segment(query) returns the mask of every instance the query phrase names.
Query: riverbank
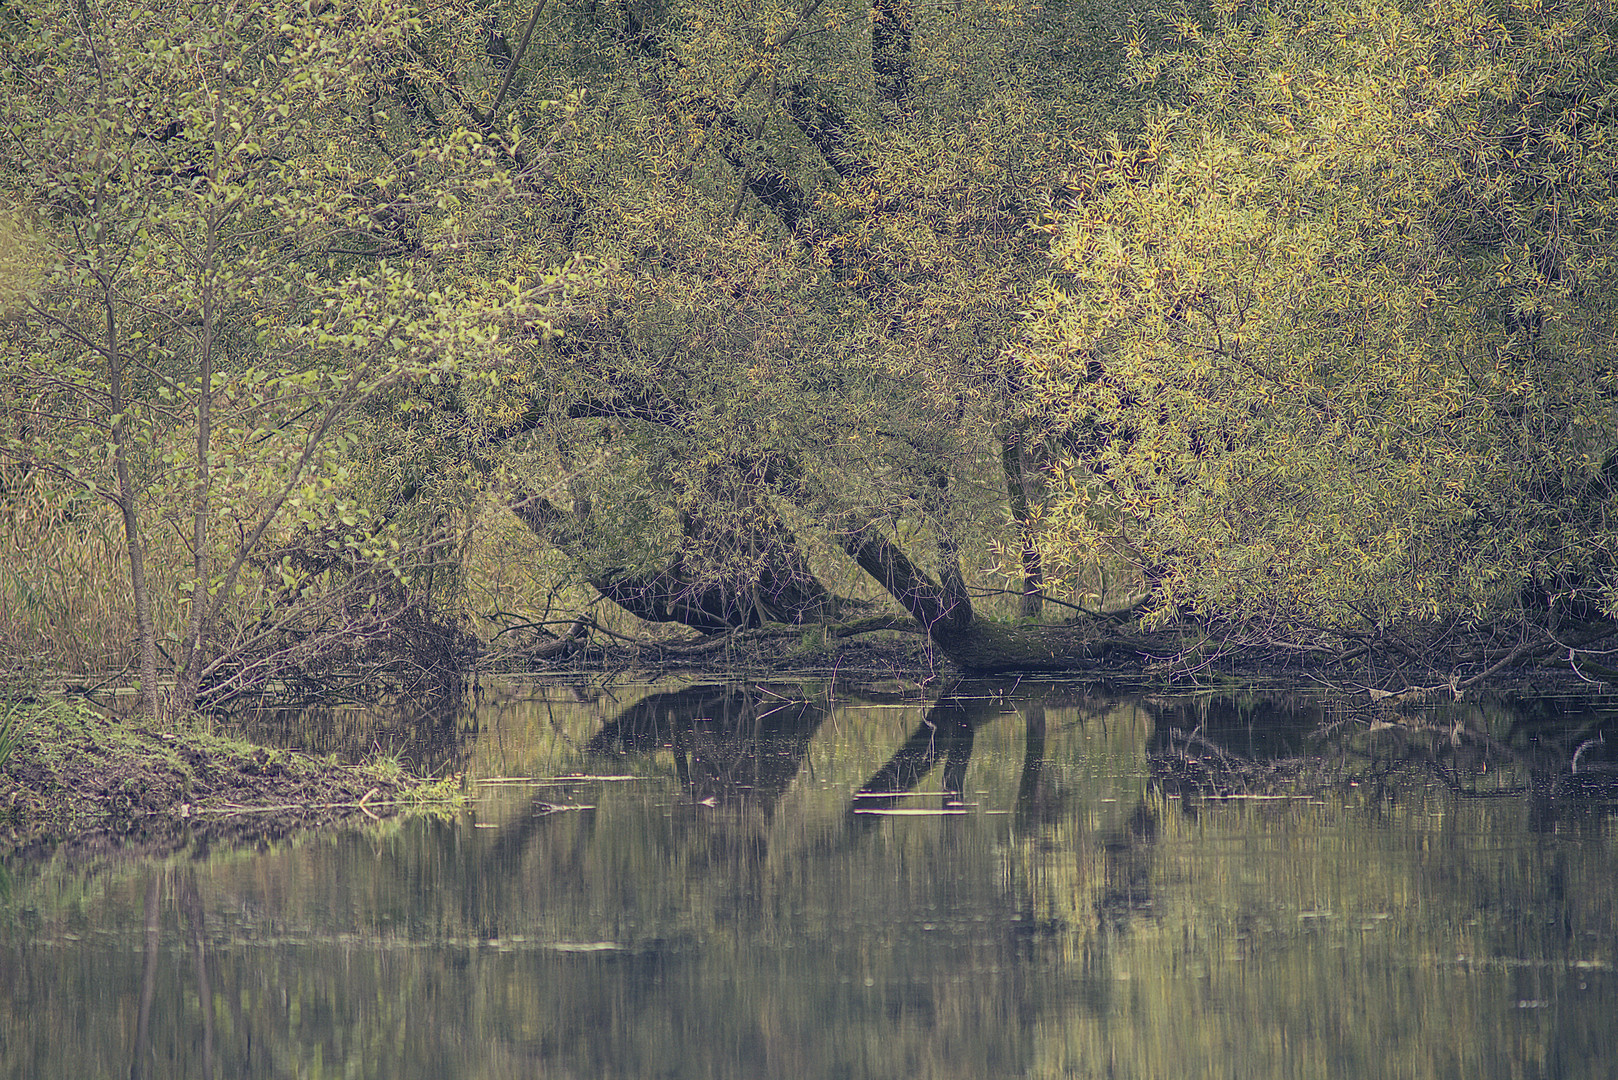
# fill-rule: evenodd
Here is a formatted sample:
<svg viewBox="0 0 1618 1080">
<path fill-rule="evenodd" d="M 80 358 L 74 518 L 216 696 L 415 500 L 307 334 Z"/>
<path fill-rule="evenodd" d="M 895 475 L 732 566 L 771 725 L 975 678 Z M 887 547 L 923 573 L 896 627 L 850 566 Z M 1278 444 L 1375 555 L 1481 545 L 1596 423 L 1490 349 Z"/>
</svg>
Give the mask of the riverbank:
<svg viewBox="0 0 1618 1080">
<path fill-rule="evenodd" d="M 1482 635 L 1426 656 L 1401 654 L 1389 648 L 1338 651 L 1283 642 L 1243 642 L 1217 638 L 1198 628 L 1173 627 L 1153 632 L 1120 632 L 1117 646 L 1093 660 L 1048 677 L 1119 685 L 1185 689 L 1230 685 L 1301 689 L 1382 705 L 1417 700 L 1447 700 L 1493 694 L 1607 696 L 1618 693 L 1618 673 L 1587 663 L 1577 670 L 1562 656 L 1548 658 L 1527 654 L 1499 663 L 1512 652 Z M 485 653 L 481 666 L 485 672 L 569 675 L 634 674 L 641 677 L 724 673 L 934 685 L 965 674 L 915 628 L 895 618 L 887 628 L 842 634 L 837 628 L 772 626 L 723 635 L 639 642 L 604 637 L 554 641 L 537 648 Z"/>
<path fill-rule="evenodd" d="M 411 776 L 396 758 L 382 756 L 355 766 L 214 734 L 205 719 L 168 723 L 137 719 L 114 720 L 86 703 L 52 702 L 21 704 L 0 702 L 0 714 L 13 724 L 14 741 L 0 766 L 0 851 L 40 850 L 64 846 L 92 850 L 109 847 L 155 853 L 201 842 L 275 840 L 297 829 L 388 817 L 403 810 L 455 809 L 461 798 L 456 783 Z"/>
<path fill-rule="evenodd" d="M 18 709 L 15 745 L 7 752 L 0 724 L 0 853 L 55 848 L 172 851 L 193 843 L 271 841 L 299 829 L 384 818 L 405 810 L 456 810 L 465 800 L 456 783 L 410 776 L 396 756 L 380 755 L 358 765 L 223 737 L 205 717 L 174 724 L 115 718 L 82 700 L 17 706 L 0 699 L 0 720 Z M 1118 648 L 1070 678 L 1090 683 L 1175 688 L 1231 686 L 1308 689 L 1377 710 L 1415 700 L 1450 700 L 1482 694 L 1523 696 L 1612 695 L 1612 685 L 1582 677 L 1564 662 L 1500 665 L 1469 685 L 1451 672 L 1378 662 L 1372 655 L 1348 664 L 1279 649 L 1223 648 L 1181 632 L 1131 636 L 1128 648 Z M 771 628 L 746 633 L 666 642 L 578 641 L 570 648 L 484 654 L 481 672 L 572 677 L 722 675 L 728 679 L 770 677 L 898 684 L 923 693 L 950 683 L 961 674 L 918 633 L 887 629 L 842 636 L 828 628 Z"/>
</svg>

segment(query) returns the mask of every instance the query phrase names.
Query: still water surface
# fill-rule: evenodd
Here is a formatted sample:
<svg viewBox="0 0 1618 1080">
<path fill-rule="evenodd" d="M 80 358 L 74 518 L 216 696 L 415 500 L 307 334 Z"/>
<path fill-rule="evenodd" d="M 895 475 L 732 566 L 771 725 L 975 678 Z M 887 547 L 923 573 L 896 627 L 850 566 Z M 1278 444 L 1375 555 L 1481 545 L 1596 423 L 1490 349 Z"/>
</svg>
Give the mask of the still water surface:
<svg viewBox="0 0 1618 1080">
<path fill-rule="evenodd" d="M 784 685 L 663 685 L 600 688 L 505 685 L 483 693 L 474 712 L 379 718 L 336 712 L 261 720 L 257 736 L 340 753 L 392 745 L 438 769 L 464 771 L 477 799 L 465 816 L 307 835 L 260 849 L 196 849 L 169 859 L 11 862 L 0 901 L 0 1075 L 18 1077 L 761 1078 L 1618 1077 L 1618 819 L 1607 778 L 1618 739 L 1610 714 L 1566 705 L 1463 707 L 1415 715 L 1435 731 L 1384 728 L 1300 696 L 1154 697 L 1054 685 L 961 683 L 945 696 Z M 1460 714 L 1498 742 L 1491 750 L 1446 734 Z"/>
</svg>

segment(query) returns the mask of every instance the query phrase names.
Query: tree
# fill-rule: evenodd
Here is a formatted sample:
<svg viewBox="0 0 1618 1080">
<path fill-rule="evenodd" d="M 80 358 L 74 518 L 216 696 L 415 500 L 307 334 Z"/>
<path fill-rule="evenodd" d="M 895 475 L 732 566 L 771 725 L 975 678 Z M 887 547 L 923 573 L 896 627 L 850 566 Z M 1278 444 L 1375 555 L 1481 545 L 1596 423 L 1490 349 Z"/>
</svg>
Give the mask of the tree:
<svg viewBox="0 0 1618 1080">
<path fill-rule="evenodd" d="M 10 217 L 25 227 L 32 274 L 9 310 L 11 328 L 0 350 L 0 389 L 7 412 L 0 452 L 15 468 L 40 470 L 111 503 L 121 516 L 138 624 L 143 703 L 156 714 L 163 629 L 155 621 L 151 555 L 173 533 L 189 564 L 169 584 L 185 614 L 170 655 L 175 682 L 168 707 L 190 709 L 202 685 L 291 619 L 292 600 L 314 598 L 322 579 L 284 557 L 269 568 L 253 564 L 299 527 L 322 529 L 326 545 L 362 561 L 387 559 L 357 500 L 343 497 L 355 411 L 397 388 L 457 376 L 492 377 L 505 353 L 501 332 L 545 333 L 543 317 L 558 277 L 500 263 L 489 228 L 496 207 L 519 197 L 510 160 L 523 150 L 521 133 L 459 127 L 419 136 L 380 105 L 389 56 L 402 51 L 418 24 L 406 11 L 361 13 L 304 5 L 154 4 L 133 0 L 99 7 L 14 4 L 0 28 L 8 58 L 0 80 L 5 152 L 0 187 Z"/>
<path fill-rule="evenodd" d="M 960 555 L 1002 541 L 1027 559 L 1028 611 L 1038 610 L 1039 554 L 1016 537 L 1037 503 L 1036 458 L 1005 349 L 1046 256 L 1027 226 L 1054 176 L 1111 108 L 1107 90 L 1098 90 L 1095 55 L 1071 48 L 1075 37 L 1104 49 L 1126 16 L 1050 6 L 1031 16 L 981 4 L 919 10 L 900 2 L 861 6 L 809 2 L 737 9 L 700 3 L 549 8 L 509 69 L 534 99 L 580 97 L 576 128 L 556 147 L 554 183 L 520 225 L 522 241 L 557 258 L 578 250 L 595 259 L 602 275 L 558 324 L 563 336 L 523 347 L 520 365 L 495 387 L 458 386 L 406 420 L 414 433 L 388 440 L 398 490 L 429 500 L 439 477 L 465 478 L 461 462 L 506 497 L 532 530 L 573 558 L 579 578 L 639 616 L 686 621 L 705 630 L 823 616 L 839 606 L 809 570 L 815 554 L 852 558 L 963 658 L 991 666 L 1057 663 L 1047 641 L 1026 655 L 965 645 L 981 628 L 965 584 Z M 492 80 L 462 34 L 445 31 L 427 66 Z M 460 107 L 449 99 L 428 110 L 443 124 Z M 529 97 L 512 97 L 517 113 L 535 120 Z M 919 541 L 932 550 L 921 560 L 901 550 Z"/>
<path fill-rule="evenodd" d="M 1187 612 L 1294 636 L 1324 630 L 1411 644 L 1446 628 L 1516 624 L 1513 639 L 1475 659 L 1483 666 L 1612 632 L 1617 459 L 1613 331 L 1618 289 L 1609 239 L 1615 222 L 1612 12 L 1603 2 L 1535 6 L 1448 1 L 1416 7 L 1373 0 L 1328 9 L 1281 2 L 1227 7 L 1211 32 L 1186 23 L 1179 50 L 1134 54 L 1136 76 L 1163 89 L 1167 103 L 1139 138 L 1117 138 L 1094 155 L 1049 228 L 1059 266 L 1016 357 L 1043 432 L 1061 450 L 1042 541 L 1066 568 L 1102 553 L 1130 561 L 1151 585 L 1156 618 Z"/>
</svg>

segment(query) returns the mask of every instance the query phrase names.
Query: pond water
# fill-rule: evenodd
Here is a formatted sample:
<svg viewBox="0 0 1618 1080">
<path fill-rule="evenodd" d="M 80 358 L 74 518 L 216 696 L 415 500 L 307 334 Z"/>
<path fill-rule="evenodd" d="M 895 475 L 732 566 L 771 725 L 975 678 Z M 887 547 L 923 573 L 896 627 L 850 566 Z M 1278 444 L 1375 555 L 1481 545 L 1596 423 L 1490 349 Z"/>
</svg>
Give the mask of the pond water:
<svg viewBox="0 0 1618 1080">
<path fill-rule="evenodd" d="M 316 833 L 256 849 L 193 849 L 176 858 L 11 861 L 0 893 L 0 1075 L 16 1077 L 769 1078 L 1609 1077 L 1618 1075 L 1618 847 L 1613 713 L 1565 703 L 1448 706 L 1396 717 L 1362 715 L 1300 695 L 1155 696 L 1055 684 L 958 683 L 942 692 L 754 683 L 485 688 L 471 712 L 426 708 L 406 717 L 335 711 L 259 718 L 256 736 L 342 754 L 389 746 L 436 769 L 463 772 L 477 799 L 465 815 Z M 1451 737 L 1460 719 L 1489 738 Z"/>
</svg>

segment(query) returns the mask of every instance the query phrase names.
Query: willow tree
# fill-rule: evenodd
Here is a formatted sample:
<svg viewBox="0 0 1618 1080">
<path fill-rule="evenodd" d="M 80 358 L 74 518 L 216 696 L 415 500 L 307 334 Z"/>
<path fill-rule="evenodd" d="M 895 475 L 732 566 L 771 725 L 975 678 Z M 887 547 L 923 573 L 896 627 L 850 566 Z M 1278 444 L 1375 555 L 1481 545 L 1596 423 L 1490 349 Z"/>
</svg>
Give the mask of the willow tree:
<svg viewBox="0 0 1618 1080">
<path fill-rule="evenodd" d="M 158 712 L 160 670 L 174 676 L 173 708 L 192 708 L 199 688 L 288 621 L 288 610 L 320 591 L 319 577 L 265 553 L 303 527 L 322 530 L 329 547 L 359 556 L 371 542 L 342 457 L 356 409 L 399 387 L 497 371 L 503 331 L 536 332 L 556 280 L 528 269 L 514 273 L 485 256 L 492 209 L 518 197 L 509 162 L 523 136 L 459 128 L 381 150 L 370 134 L 387 125 L 376 58 L 402 50 L 417 25 L 408 12 L 350 11 L 301 4 L 153 3 L 131 0 L 94 6 L 21 3 L 8 6 L 0 31 L 6 57 L 0 76 L 0 196 L 22 236 L 26 287 L 9 299 L 7 332 L 0 346 L 1 456 L 115 506 L 122 524 L 137 621 L 142 688 L 148 709 Z M 181 625 L 160 626 L 154 616 L 153 550 L 183 547 L 183 572 L 164 578 Z M 330 612 L 303 631 L 346 629 Z"/>
<path fill-rule="evenodd" d="M 1514 4 L 1448 0 L 1419 5 L 1369 0 L 1327 8 L 1284 2 L 1231 7 L 1211 33 L 1187 24 L 1180 50 L 1135 56 L 1135 71 L 1169 101 L 1141 138 L 1115 140 L 1074 177 L 1072 198 L 1050 227 L 1059 269 L 1016 356 L 1046 430 L 1061 448 L 1056 492 L 1043 522 L 1047 544 L 1070 563 L 1104 553 L 1131 562 L 1152 586 L 1156 618 L 1190 612 L 1294 639 L 1321 631 L 1382 641 L 1419 657 L 1422 642 L 1451 629 L 1503 628 L 1504 641 L 1472 658 L 1471 672 L 1536 651 L 1568 652 L 1608 633 L 1618 602 L 1614 588 L 1618 410 L 1614 342 L 1618 296 L 1611 242 L 1618 209 L 1612 13 L 1608 3 Z"/>
<path fill-rule="evenodd" d="M 638 615 L 713 628 L 823 617 L 840 602 L 808 570 L 812 554 L 852 557 L 946 642 L 981 630 L 961 570 L 994 543 L 1020 548 L 1014 518 L 1028 519 L 1031 458 L 1014 368 L 1003 360 L 1027 294 L 1045 267 L 1040 238 L 1026 228 L 1061 169 L 1113 104 L 1098 73 L 1126 18 L 1052 4 L 1032 14 L 974 2 L 948 8 L 811 0 L 757 5 L 631 3 L 507 8 L 494 17 L 510 58 L 468 30 L 423 33 L 412 63 L 455 72 L 466 101 L 485 100 L 509 80 L 514 124 L 541 123 L 546 101 L 579 100 L 572 126 L 545 164 L 551 184 L 510 235 L 551 260 L 577 251 L 594 259 L 602 274 L 558 322 L 561 337 L 523 349 L 523 366 L 496 388 L 462 387 L 412 416 L 388 446 L 419 452 L 399 468 L 398 488 L 419 498 L 449 475 L 454 446 L 538 534 L 568 555 L 581 579 Z M 465 104 L 450 94 L 418 104 L 419 124 L 464 122 Z M 1029 558 L 1029 607 L 1038 599 L 1037 559 Z"/>
</svg>

